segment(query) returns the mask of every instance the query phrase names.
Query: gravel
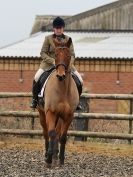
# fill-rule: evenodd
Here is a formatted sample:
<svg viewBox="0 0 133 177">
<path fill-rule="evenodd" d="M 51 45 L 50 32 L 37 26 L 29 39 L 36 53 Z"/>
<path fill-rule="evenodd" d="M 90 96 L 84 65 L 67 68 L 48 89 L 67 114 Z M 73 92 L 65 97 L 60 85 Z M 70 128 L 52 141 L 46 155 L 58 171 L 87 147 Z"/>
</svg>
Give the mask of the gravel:
<svg viewBox="0 0 133 177">
<path fill-rule="evenodd" d="M 133 156 L 132 158 L 127 156 L 126 157 L 120 156 L 112 156 L 96 154 L 92 153 L 93 152 L 87 153 L 67 153 L 66 156 L 65 164 L 62 168 L 57 165 L 50 168 L 47 168 L 45 163 L 44 160 L 44 152 L 41 150 L 25 150 L 19 147 L 16 148 L 1 148 L 0 151 L 0 177 L 133 177 Z"/>
</svg>

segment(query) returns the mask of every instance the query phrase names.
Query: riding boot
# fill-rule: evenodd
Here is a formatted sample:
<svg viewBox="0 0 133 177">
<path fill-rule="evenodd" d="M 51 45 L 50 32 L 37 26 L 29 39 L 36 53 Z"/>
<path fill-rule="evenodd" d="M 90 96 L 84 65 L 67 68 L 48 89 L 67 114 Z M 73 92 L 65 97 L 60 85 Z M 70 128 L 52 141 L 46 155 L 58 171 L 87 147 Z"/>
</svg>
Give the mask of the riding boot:
<svg viewBox="0 0 133 177">
<path fill-rule="evenodd" d="M 82 93 L 82 84 L 81 83 L 77 85 L 79 96 L 80 97 Z"/>
<path fill-rule="evenodd" d="M 79 96 L 80 97 L 82 93 L 82 85 L 78 77 L 74 74 L 72 74 L 72 76 L 76 84 L 78 90 Z M 82 106 L 80 102 L 79 103 L 76 109 L 77 110 L 82 110 Z"/>
<path fill-rule="evenodd" d="M 81 83 L 77 85 L 79 95 L 79 99 L 82 93 L 82 87 Z M 76 109 L 77 110 L 82 110 L 82 106 L 80 102 L 79 103 Z"/>
<path fill-rule="evenodd" d="M 32 102 L 30 106 L 31 108 L 35 109 L 37 105 L 38 97 L 38 81 L 37 83 L 34 79 L 33 81 L 32 94 L 33 95 L 32 100 Z"/>
</svg>

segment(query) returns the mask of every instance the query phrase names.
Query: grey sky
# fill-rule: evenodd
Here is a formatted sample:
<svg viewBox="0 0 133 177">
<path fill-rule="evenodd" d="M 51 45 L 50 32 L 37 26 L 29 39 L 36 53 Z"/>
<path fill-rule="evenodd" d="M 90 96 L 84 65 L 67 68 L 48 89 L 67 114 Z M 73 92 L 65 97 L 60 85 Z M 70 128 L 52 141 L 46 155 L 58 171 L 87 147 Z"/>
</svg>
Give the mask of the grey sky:
<svg viewBox="0 0 133 177">
<path fill-rule="evenodd" d="M 28 37 L 31 31 L 34 21 L 36 15 L 73 15 L 102 5 L 107 4 L 111 2 L 118 1 L 116 0 L 0 0 L 0 47 L 17 41 L 25 38 Z"/>
</svg>

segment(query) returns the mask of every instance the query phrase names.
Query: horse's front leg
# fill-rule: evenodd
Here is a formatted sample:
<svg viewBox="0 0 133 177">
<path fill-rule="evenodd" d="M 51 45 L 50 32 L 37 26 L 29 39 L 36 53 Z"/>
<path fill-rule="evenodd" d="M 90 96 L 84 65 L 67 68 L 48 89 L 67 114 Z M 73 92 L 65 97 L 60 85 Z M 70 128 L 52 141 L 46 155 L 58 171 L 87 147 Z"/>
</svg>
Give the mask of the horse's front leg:
<svg viewBox="0 0 133 177">
<path fill-rule="evenodd" d="M 67 132 L 63 134 L 60 138 L 60 152 L 59 157 L 60 161 L 60 165 L 64 165 L 65 153 L 65 147 L 67 139 Z"/>
<path fill-rule="evenodd" d="M 60 165 L 64 165 L 65 153 L 65 147 L 67 139 L 67 132 L 70 125 L 72 121 L 73 117 L 72 115 L 70 116 L 66 119 L 63 121 L 61 129 L 60 144 L 60 152 L 59 157 L 60 161 Z"/>
<path fill-rule="evenodd" d="M 56 137 L 54 147 L 54 152 L 53 157 L 56 161 L 58 159 L 59 147 L 59 138 L 61 133 L 61 129 L 62 119 L 61 121 L 60 117 L 58 117 L 58 121 L 56 125 L 56 128 L 55 128 L 57 136 Z"/>
<path fill-rule="evenodd" d="M 46 161 L 47 164 L 52 164 L 52 158 L 54 151 L 54 147 L 57 133 L 56 135 L 56 133 L 55 129 L 56 117 L 54 113 L 49 110 L 47 113 L 46 117 L 46 121 L 48 129 L 49 142 L 48 147 L 48 151 Z"/>
</svg>

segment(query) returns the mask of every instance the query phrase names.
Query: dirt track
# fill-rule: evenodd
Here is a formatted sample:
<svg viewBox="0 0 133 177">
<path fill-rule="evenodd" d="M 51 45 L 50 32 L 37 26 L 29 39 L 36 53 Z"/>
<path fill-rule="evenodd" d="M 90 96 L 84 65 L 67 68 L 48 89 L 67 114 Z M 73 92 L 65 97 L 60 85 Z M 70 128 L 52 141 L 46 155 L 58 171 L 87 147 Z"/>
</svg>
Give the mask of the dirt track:
<svg viewBox="0 0 133 177">
<path fill-rule="evenodd" d="M 50 169 L 46 168 L 43 156 L 44 153 L 43 148 L 43 140 L 29 140 L 21 139 L 17 140 L 13 140 L 9 141 L 0 142 L 0 177 L 133 177 L 133 146 L 123 145 L 104 144 L 94 143 L 74 143 L 70 142 L 67 144 L 67 148 L 66 159 L 64 167 L 60 167 L 56 166 Z"/>
</svg>

